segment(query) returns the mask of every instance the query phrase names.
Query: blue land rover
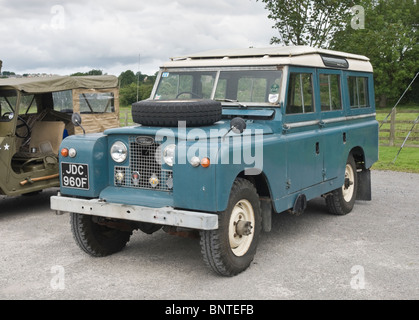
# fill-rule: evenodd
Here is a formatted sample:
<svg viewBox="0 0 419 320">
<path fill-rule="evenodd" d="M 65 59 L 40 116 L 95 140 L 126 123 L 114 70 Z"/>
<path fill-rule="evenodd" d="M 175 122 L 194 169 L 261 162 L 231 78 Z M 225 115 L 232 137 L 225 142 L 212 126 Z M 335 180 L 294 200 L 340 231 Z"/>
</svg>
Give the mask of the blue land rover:
<svg viewBox="0 0 419 320">
<path fill-rule="evenodd" d="M 61 143 L 60 168 L 61 185 L 59 194 L 51 198 L 51 209 L 71 213 L 71 228 L 77 244 L 91 256 L 105 256 L 123 249 L 135 229 L 151 234 L 158 230 L 199 230 L 203 258 L 207 265 L 220 275 L 233 276 L 245 270 L 254 259 L 260 233 L 271 229 L 271 215 L 287 211 L 297 215 L 304 211 L 308 200 L 322 196 L 325 200 L 325 206 L 332 214 L 345 215 L 351 211 L 356 200 L 371 200 L 370 168 L 378 157 L 378 124 L 375 118 L 373 71 L 368 58 L 348 53 L 298 46 L 292 47 L 249 48 L 242 50 L 220 50 L 174 58 L 161 67 L 150 98 L 132 105 L 133 121 L 139 125 L 108 130 L 100 134 L 87 134 L 68 137 Z M 74 124 L 83 126 L 74 114 Z"/>
</svg>

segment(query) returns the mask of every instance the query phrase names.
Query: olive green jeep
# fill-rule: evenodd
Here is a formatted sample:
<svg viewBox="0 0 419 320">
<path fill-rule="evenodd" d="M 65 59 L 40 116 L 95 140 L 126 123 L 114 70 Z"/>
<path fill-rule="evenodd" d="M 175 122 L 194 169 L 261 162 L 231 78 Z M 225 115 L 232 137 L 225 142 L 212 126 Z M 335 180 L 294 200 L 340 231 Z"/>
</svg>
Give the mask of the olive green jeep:
<svg viewBox="0 0 419 320">
<path fill-rule="evenodd" d="M 85 76 L 81 77 L 55 76 L 53 77 L 25 78 L 16 78 L 0 79 L 0 194 L 10 196 L 39 192 L 43 189 L 60 186 L 58 158 L 58 151 L 61 141 L 69 135 L 79 134 L 83 131 L 90 133 L 101 132 L 108 128 L 114 128 L 119 126 L 119 101 L 118 78 L 114 76 Z M 82 115 L 83 127 L 73 125 L 71 120 L 74 112 Z"/>
</svg>

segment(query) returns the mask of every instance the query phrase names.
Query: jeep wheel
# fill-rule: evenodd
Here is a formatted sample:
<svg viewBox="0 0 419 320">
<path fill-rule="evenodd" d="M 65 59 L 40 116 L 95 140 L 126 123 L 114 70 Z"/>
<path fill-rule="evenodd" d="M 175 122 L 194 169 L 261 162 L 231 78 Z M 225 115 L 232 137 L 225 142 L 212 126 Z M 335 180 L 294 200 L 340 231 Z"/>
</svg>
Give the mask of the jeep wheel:
<svg viewBox="0 0 419 320">
<path fill-rule="evenodd" d="M 76 242 L 81 249 L 92 256 L 101 257 L 109 255 L 120 251 L 125 247 L 131 236 L 131 232 L 123 231 L 103 225 L 101 225 L 93 221 L 93 216 L 74 213 L 71 213 L 71 229 Z"/>
<path fill-rule="evenodd" d="M 132 105 L 132 116 L 135 123 L 141 124 L 147 126 L 154 126 L 177 127 L 180 120 L 181 121 L 185 121 L 187 126 L 200 126 L 211 125 L 221 119 L 222 111 L 221 102 L 210 100 L 178 100 L 170 101 L 148 100 L 143 101 L 137 102 Z"/>
<path fill-rule="evenodd" d="M 234 183 L 231 191 L 227 209 L 223 212 L 219 214 L 219 227 L 217 230 L 201 231 L 201 251 L 203 255 L 205 263 L 217 273 L 224 276 L 234 276 L 248 268 L 255 255 L 259 236 L 261 229 L 261 213 L 259 197 L 253 184 L 244 179 L 238 178 Z"/>
<path fill-rule="evenodd" d="M 347 214 L 352 211 L 356 199 L 358 183 L 357 185 L 357 175 L 356 164 L 352 155 L 349 155 L 345 169 L 345 174 L 344 183 L 342 187 L 335 190 L 330 194 L 326 197 L 326 203 L 329 211 L 333 214 L 339 215 L 343 215 Z"/>
</svg>

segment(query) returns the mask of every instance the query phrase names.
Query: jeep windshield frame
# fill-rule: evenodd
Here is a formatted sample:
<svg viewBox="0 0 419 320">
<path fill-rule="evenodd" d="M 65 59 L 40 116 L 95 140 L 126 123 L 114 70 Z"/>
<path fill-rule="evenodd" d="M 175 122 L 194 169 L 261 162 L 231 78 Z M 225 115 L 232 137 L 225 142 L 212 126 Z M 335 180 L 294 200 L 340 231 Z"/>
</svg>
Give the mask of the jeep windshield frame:
<svg viewBox="0 0 419 320">
<path fill-rule="evenodd" d="M 237 107 L 247 106 L 260 107 L 278 107 L 281 100 L 281 90 L 283 74 L 283 70 L 277 66 L 263 66 L 251 67 L 229 67 L 207 68 L 165 68 L 160 70 L 156 83 L 151 95 L 151 100 L 185 100 L 208 99 L 220 101 L 226 106 Z"/>
</svg>

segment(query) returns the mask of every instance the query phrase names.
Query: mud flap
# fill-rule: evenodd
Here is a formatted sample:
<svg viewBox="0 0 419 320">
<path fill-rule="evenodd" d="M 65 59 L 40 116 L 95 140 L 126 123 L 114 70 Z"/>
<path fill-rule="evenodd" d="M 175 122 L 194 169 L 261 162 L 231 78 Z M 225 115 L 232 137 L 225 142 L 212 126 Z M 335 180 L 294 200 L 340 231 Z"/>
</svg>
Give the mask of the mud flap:
<svg viewBox="0 0 419 320">
<path fill-rule="evenodd" d="M 291 213 L 297 215 L 297 216 L 303 213 L 305 210 L 307 206 L 307 200 L 305 194 L 299 194 L 296 199 L 294 205 L 293 209 L 292 209 Z"/>
<path fill-rule="evenodd" d="M 358 187 L 356 200 L 370 201 L 372 200 L 371 191 L 371 171 L 368 169 L 367 169 L 357 172 L 358 178 Z"/>
<path fill-rule="evenodd" d="M 271 199 L 269 198 L 260 198 L 261 211 L 262 215 L 262 228 L 264 232 L 270 232 L 272 227 L 272 208 Z"/>
</svg>

